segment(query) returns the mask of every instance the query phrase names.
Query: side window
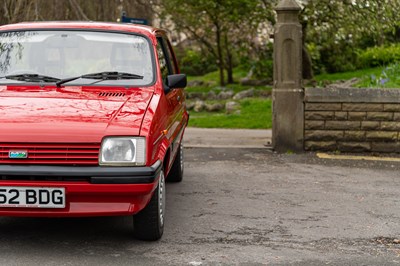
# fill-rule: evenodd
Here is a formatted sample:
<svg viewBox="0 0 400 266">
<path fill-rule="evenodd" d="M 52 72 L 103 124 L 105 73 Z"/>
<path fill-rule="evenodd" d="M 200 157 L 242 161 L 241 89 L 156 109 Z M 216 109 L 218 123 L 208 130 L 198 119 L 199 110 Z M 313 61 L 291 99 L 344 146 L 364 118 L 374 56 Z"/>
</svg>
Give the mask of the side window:
<svg viewBox="0 0 400 266">
<path fill-rule="evenodd" d="M 159 60 L 160 67 L 163 81 L 165 81 L 167 77 L 167 75 L 176 74 L 178 73 L 178 69 L 176 63 L 169 41 L 162 37 L 157 37 L 157 52 Z"/>
<path fill-rule="evenodd" d="M 167 77 L 171 72 L 168 55 L 165 51 L 163 41 L 163 39 L 159 37 L 157 39 L 157 51 L 160 68 L 163 81 L 164 83 Z"/>
<path fill-rule="evenodd" d="M 169 42 L 165 39 L 163 39 L 163 43 L 169 59 L 169 61 L 171 65 L 172 74 L 177 74 L 178 72 L 175 60 L 174 59 L 173 52 Z"/>
</svg>

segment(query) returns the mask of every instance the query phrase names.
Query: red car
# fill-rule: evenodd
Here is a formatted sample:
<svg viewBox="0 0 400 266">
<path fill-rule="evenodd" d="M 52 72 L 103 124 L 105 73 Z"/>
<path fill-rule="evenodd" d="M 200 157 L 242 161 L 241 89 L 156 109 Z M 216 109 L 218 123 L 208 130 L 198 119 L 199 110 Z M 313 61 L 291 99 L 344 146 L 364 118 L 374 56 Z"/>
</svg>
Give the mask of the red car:
<svg viewBox="0 0 400 266">
<path fill-rule="evenodd" d="M 186 85 L 186 75 L 180 74 L 175 56 L 165 31 L 146 26 L 111 23 L 87 22 L 47 22 L 43 23 L 24 23 L 0 26 L 0 216 L 63 217 L 134 215 L 134 237 L 145 240 L 158 240 L 163 234 L 165 211 L 165 180 L 180 182 L 183 175 L 183 154 L 182 139 L 188 119 L 183 89 Z"/>
</svg>

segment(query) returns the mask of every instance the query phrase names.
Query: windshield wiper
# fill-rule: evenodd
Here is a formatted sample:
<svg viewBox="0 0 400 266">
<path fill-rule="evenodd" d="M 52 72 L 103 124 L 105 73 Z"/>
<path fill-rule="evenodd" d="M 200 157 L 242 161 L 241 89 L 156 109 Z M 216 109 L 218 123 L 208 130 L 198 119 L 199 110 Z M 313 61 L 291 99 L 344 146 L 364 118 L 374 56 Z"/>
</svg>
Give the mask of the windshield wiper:
<svg viewBox="0 0 400 266">
<path fill-rule="evenodd" d="M 99 72 L 97 73 L 87 74 L 75 77 L 68 78 L 57 81 L 56 84 L 59 88 L 62 84 L 82 78 L 89 79 L 97 79 L 102 81 L 105 80 L 117 80 L 138 79 L 143 79 L 143 76 L 135 74 L 122 72 Z"/>
<path fill-rule="evenodd" d="M 2 78 L 10 79 L 14 80 L 32 82 L 42 82 L 40 81 L 49 82 L 57 82 L 61 80 L 61 79 L 49 76 L 37 74 L 30 74 L 27 73 L 23 74 L 7 75 L 0 78 Z"/>
</svg>

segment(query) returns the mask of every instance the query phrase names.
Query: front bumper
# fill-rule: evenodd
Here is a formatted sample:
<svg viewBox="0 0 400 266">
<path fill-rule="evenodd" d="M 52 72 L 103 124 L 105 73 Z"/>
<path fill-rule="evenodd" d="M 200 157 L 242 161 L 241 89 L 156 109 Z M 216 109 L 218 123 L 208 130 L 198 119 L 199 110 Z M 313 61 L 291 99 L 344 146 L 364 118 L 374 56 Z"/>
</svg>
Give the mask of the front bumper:
<svg viewBox="0 0 400 266">
<path fill-rule="evenodd" d="M 29 166 L 21 165 L 0 165 L 0 177 L 7 177 L 4 179 L 10 179 L 17 178 L 21 180 L 28 180 L 34 178 L 34 177 L 52 179 L 59 179 L 68 181 L 69 178 L 78 178 L 87 179 L 89 183 L 94 184 L 136 184 L 153 183 L 156 178 L 159 174 L 162 168 L 162 161 L 158 161 L 151 166 L 147 167 L 103 167 L 99 166 L 93 167 L 79 167 L 57 166 L 45 166 L 27 165 Z"/>
<path fill-rule="evenodd" d="M 150 200 L 154 191 L 158 184 L 158 179 L 163 166 L 160 160 L 150 167 L 118 167 L 114 168 L 108 167 L 57 167 L 35 166 L 11 166 L 1 165 L 0 168 L 0 186 L 43 187 L 65 187 L 66 207 L 61 209 L 39 208 L 0 208 L 0 216 L 43 217 L 70 217 L 93 216 L 108 216 L 131 215 L 136 213 L 143 209 Z M 72 180 L 77 177 L 84 177 L 87 181 L 69 181 L 69 177 Z M 45 177 L 45 180 L 30 180 L 30 177 L 41 177 Z M 62 180 L 58 181 L 59 176 L 63 176 Z"/>
</svg>

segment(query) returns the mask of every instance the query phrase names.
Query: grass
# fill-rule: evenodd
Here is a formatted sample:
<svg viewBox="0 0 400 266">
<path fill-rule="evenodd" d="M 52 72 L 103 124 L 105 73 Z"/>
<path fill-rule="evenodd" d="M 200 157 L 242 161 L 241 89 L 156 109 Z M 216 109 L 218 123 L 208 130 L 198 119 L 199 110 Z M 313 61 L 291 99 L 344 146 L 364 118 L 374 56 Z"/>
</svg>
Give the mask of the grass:
<svg viewBox="0 0 400 266">
<path fill-rule="evenodd" d="M 370 75 L 379 75 L 382 71 L 383 67 L 377 67 L 379 68 L 375 68 L 363 69 L 350 72 L 346 72 L 329 74 L 324 74 L 316 75 L 314 79 L 318 82 L 329 81 L 348 80 L 354 78 L 363 78 Z"/>
<path fill-rule="evenodd" d="M 381 72 L 377 74 L 373 73 L 364 77 L 363 77 L 362 81 L 358 84 L 357 83 L 357 87 L 363 87 L 386 88 L 400 88 L 400 63 L 396 63 L 389 66 L 382 68 L 381 67 Z"/>
<path fill-rule="evenodd" d="M 272 112 L 271 108 L 272 102 L 270 98 L 250 98 L 238 101 L 237 101 L 240 105 L 240 114 L 227 114 L 223 111 L 219 112 L 198 112 L 190 111 L 190 117 L 189 126 L 205 128 L 229 128 L 252 129 L 264 129 L 272 127 Z M 257 91 L 272 91 L 272 86 L 245 86 L 238 83 L 232 84 L 227 84 L 223 89 L 219 85 L 219 72 L 217 71 L 202 76 L 188 76 L 188 81 L 202 81 L 204 84 L 200 86 L 192 86 L 185 89 L 187 93 L 199 92 L 206 93 L 213 91 L 217 94 L 224 89 L 226 91 L 231 90 L 235 93 L 253 88 Z M 246 71 L 236 67 L 233 74 L 235 82 L 248 75 Z M 213 104 L 213 101 L 208 102 Z"/>
<path fill-rule="evenodd" d="M 190 117 L 189 126 L 205 128 L 230 128 L 253 129 L 266 129 L 272 127 L 272 111 L 271 109 L 272 103 L 271 99 L 251 98 L 239 101 L 241 107 L 240 110 L 240 114 L 227 114 L 220 112 L 216 113 L 202 112 L 197 113 L 193 111 L 190 112 Z"/>
<path fill-rule="evenodd" d="M 348 80 L 354 78 L 358 78 L 361 80 L 354 86 L 361 88 L 400 88 L 400 63 L 396 63 L 385 67 L 380 67 L 364 69 L 349 72 L 329 74 L 325 74 L 317 75 L 315 78 L 319 86 L 326 83 L 333 82 L 341 80 Z"/>
</svg>

